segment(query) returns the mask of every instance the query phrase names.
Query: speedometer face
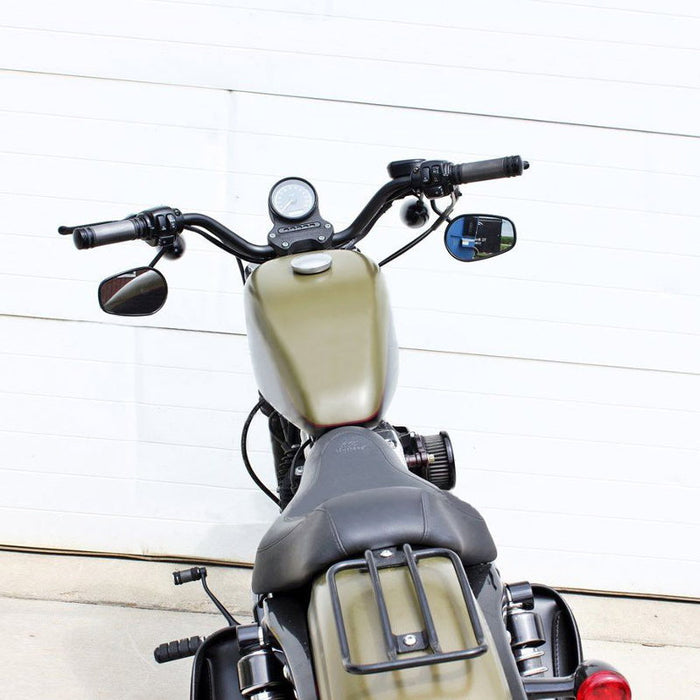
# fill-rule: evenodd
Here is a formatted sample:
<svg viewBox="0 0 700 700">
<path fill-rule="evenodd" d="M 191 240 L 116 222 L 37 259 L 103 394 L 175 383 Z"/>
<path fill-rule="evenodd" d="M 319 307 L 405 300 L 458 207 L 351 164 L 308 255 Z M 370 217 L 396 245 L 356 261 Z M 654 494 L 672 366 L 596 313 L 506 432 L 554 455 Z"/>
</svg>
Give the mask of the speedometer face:
<svg viewBox="0 0 700 700">
<path fill-rule="evenodd" d="M 286 219 L 297 220 L 306 218 L 312 213 L 316 205 L 316 194 L 312 186 L 304 180 L 297 178 L 288 178 L 277 183 L 271 191 L 269 200 L 271 208 L 278 216 Z"/>
</svg>

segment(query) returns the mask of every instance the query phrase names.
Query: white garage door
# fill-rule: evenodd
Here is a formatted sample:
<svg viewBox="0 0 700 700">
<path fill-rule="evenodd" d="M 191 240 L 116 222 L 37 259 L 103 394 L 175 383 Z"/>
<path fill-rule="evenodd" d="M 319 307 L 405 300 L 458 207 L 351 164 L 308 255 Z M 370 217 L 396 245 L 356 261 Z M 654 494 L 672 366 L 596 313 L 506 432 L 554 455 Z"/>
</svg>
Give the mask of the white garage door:
<svg viewBox="0 0 700 700">
<path fill-rule="evenodd" d="M 140 0 L 96 4 L 72 0 L 59 4 L 35 1 L 0 10 L 0 104 L 1 358 L 0 544 L 249 560 L 275 509 L 249 482 L 240 462 L 237 434 L 257 395 L 248 360 L 237 269 L 228 257 L 192 238 L 183 260 L 161 264 L 172 290 L 164 311 L 149 319 L 124 322 L 97 310 L 95 286 L 105 276 L 149 261 L 152 251 L 137 243 L 80 253 L 54 233 L 58 224 L 112 219 L 161 203 L 213 215 L 260 243 L 268 229 L 266 193 L 280 176 L 301 175 L 316 184 L 324 216 L 343 228 L 386 177 L 385 164 L 398 158 L 443 157 L 460 162 L 521 152 L 533 165 L 524 178 L 465 187 L 460 209 L 509 215 L 519 227 L 515 252 L 480 266 L 462 266 L 448 257 L 438 236 L 387 268 L 401 350 L 401 380 L 388 419 L 427 432 L 450 431 L 458 454 L 458 494 L 482 510 L 498 543 L 500 568 L 507 579 L 529 578 L 567 587 L 698 596 L 697 517 L 700 395 L 699 76 L 695 70 L 700 22 L 694 3 L 560 3 L 545 1 L 442 4 L 438 14 L 425 3 L 199 2 Z M 411 236 L 392 212 L 362 248 L 378 259 Z M 270 481 L 267 440 L 261 423 L 252 434 L 252 457 Z"/>
</svg>

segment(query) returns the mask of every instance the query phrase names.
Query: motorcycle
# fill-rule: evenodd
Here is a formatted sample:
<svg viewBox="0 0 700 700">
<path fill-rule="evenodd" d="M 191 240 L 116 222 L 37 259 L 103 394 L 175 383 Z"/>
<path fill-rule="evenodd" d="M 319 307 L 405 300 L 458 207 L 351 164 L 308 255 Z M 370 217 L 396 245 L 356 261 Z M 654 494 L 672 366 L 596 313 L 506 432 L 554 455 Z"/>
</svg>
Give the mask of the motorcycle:
<svg viewBox="0 0 700 700">
<path fill-rule="evenodd" d="M 177 585 L 199 580 L 228 625 L 206 638 L 194 637 L 159 645 L 154 653 L 159 664 L 194 655 L 191 700 L 348 700 L 352 698 L 415 699 L 419 698 L 629 700 L 632 694 L 624 676 L 603 661 L 584 661 L 576 621 L 562 597 L 550 587 L 523 582 L 504 584 L 495 565 L 496 549 L 486 524 L 475 508 L 451 494 L 456 477 L 452 446 L 447 432 L 427 436 L 385 421 L 385 411 L 396 385 L 397 346 L 381 268 L 446 224 L 444 243 L 452 258 L 471 263 L 510 252 L 516 242 L 515 224 L 505 217 L 481 214 L 451 216 L 465 183 L 522 175 L 530 165 L 518 156 L 461 164 L 419 159 L 391 162 L 388 179 L 346 229 L 338 231 L 320 213 L 316 189 L 302 177 L 283 178 L 271 188 L 268 205 L 272 225 L 265 245 L 255 245 L 210 217 L 161 205 L 118 221 L 59 228 L 80 250 L 140 238 L 158 250 L 151 264 L 105 279 L 99 287 L 99 306 L 110 315 L 141 316 L 157 312 L 167 300 L 167 282 L 155 265 L 162 257 L 177 258 L 184 254 L 184 231 L 195 233 L 236 258 L 243 282 L 247 334 L 260 398 L 242 427 L 242 461 L 256 484 L 279 506 L 281 513 L 259 543 L 253 573 L 253 624 L 240 624 L 207 587 L 205 566 L 173 573 Z M 432 208 L 436 221 L 407 244 L 377 264 L 356 248 L 394 202 L 403 199 L 403 221 L 414 228 L 427 225 Z M 277 492 L 268 489 L 252 468 L 247 451 L 247 430 L 258 411 L 267 418 L 277 481 Z"/>
</svg>

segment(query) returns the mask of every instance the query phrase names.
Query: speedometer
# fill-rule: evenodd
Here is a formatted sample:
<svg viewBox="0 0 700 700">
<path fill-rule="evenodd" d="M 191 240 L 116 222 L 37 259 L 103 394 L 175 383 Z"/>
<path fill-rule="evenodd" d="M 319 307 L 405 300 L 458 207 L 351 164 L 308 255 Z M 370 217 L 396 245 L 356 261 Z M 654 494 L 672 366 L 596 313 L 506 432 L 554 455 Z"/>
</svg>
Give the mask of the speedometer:
<svg viewBox="0 0 700 700">
<path fill-rule="evenodd" d="M 315 190 L 310 183 L 299 178 L 287 178 L 277 183 L 270 193 L 269 202 L 271 210 L 279 217 L 291 220 L 300 220 L 308 217 L 315 210 L 317 198 Z"/>
</svg>

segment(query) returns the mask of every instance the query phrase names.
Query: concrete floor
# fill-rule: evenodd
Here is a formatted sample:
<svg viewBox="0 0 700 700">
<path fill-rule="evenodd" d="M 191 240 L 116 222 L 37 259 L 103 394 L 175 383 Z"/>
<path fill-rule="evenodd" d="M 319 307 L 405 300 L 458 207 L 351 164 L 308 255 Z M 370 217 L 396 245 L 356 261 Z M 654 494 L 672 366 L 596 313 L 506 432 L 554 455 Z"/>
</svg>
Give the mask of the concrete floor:
<svg viewBox="0 0 700 700">
<path fill-rule="evenodd" d="M 198 583 L 174 588 L 170 571 L 190 566 L 86 557 L 23 554 L 0 552 L 0 634 L 4 657 L 0 669 L 0 697 L 15 700 L 33 699 L 70 700 L 169 700 L 188 697 L 190 659 L 159 666 L 153 661 L 152 650 L 161 642 L 197 635 L 206 635 L 223 626 L 224 621 L 204 595 Z M 578 595 L 567 596 L 581 627 L 586 658 L 602 658 L 618 667 L 630 680 L 635 700 L 700 700 L 700 605 Z M 249 570 L 209 566 L 208 583 L 237 617 L 245 617 L 250 610 Z"/>
</svg>

